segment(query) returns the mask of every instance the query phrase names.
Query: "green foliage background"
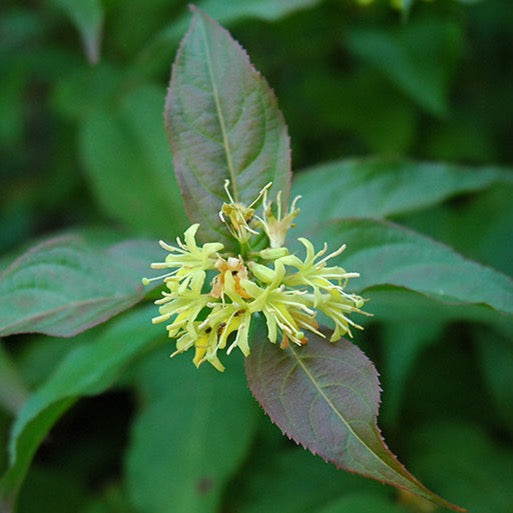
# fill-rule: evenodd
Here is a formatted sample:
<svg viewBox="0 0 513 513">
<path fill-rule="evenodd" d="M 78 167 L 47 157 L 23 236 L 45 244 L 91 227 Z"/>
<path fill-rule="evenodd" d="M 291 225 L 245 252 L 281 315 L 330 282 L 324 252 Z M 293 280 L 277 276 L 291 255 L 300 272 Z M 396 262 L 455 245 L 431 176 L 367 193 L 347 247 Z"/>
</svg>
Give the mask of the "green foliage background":
<svg viewBox="0 0 513 513">
<path fill-rule="evenodd" d="M 340 191 L 340 208 L 329 215 L 386 217 L 445 243 L 466 256 L 513 276 L 513 188 L 511 184 L 513 99 L 513 9 L 502 0 L 417 2 L 404 14 L 379 1 L 366 7 L 348 0 L 240 1 L 206 0 L 197 4 L 231 30 L 275 91 L 289 127 L 298 190 L 316 188 L 300 170 L 336 159 L 373 156 L 378 162 L 363 160 L 361 171 L 379 178 L 387 170 L 378 163 L 403 158 L 459 164 L 479 177 L 454 195 L 432 180 L 426 180 L 426 193 L 417 199 L 406 187 L 398 199 L 410 205 L 396 211 L 369 188 L 358 202 L 355 181 Z M 208 369 L 193 370 L 187 356 L 168 361 L 169 344 L 151 324 L 137 339 L 141 317 L 151 317 L 152 307 L 144 307 L 71 339 L 26 335 L 7 336 L 0 347 L 0 471 L 7 467 L 7 441 L 12 419 L 29 393 L 48 419 L 74 404 L 51 431 L 36 454 L 19 499 L 18 512 L 242 512 L 338 513 L 428 511 L 427 506 L 375 483 L 338 471 L 288 442 L 262 414 L 247 389 L 240 361 L 233 363 L 223 377 Z M 189 21 L 186 2 L 163 0 L 82 0 L 53 0 L 23 4 L 7 0 L 2 3 L 0 22 L 0 273 L 20 250 L 51 234 L 75 227 L 104 247 L 111 243 L 112 233 L 172 239 L 187 226 L 163 126 L 163 103 L 171 62 Z M 507 513 L 513 511 L 513 348 L 510 322 L 486 324 L 464 309 L 445 317 L 429 305 L 387 295 L 382 317 L 376 292 L 376 320 L 356 340 L 377 365 L 384 388 L 380 422 L 389 444 L 411 471 L 436 492 L 476 513 Z M 400 313 L 414 303 L 417 313 L 402 320 Z M 323 216 L 322 202 L 303 210 Z M 422 166 L 412 163 L 410 172 L 420 176 Z M 105 351 L 104 363 L 96 369 L 99 351 Z"/>
</svg>

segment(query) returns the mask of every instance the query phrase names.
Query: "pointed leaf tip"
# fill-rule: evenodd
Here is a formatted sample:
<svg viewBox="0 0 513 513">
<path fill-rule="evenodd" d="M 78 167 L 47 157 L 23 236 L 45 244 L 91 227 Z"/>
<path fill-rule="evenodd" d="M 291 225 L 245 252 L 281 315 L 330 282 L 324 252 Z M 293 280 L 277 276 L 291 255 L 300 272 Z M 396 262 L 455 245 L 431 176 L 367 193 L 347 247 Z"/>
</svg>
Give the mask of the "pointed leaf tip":
<svg viewBox="0 0 513 513">
<path fill-rule="evenodd" d="M 252 352 L 246 360 L 246 372 L 249 386 L 255 397 L 270 417 L 288 437 L 338 467 L 408 491 L 455 511 L 466 511 L 446 501 L 429 490 L 407 471 L 387 447 L 376 424 L 380 398 L 380 388 L 376 369 L 361 350 L 347 340 L 341 340 L 334 346 L 312 334 L 307 345 L 301 348 L 290 346 L 288 350 L 282 351 L 262 337 L 254 339 Z"/>
<path fill-rule="evenodd" d="M 273 182 L 273 195 L 282 190 L 284 203 L 288 203 L 291 179 L 290 147 L 287 129 L 273 92 L 263 78 L 252 65 L 246 52 L 225 29 L 195 6 L 191 5 L 192 19 L 189 29 L 181 44 L 173 67 L 165 108 L 166 129 L 173 154 L 175 169 L 190 220 L 201 224 L 200 238 L 204 240 L 218 240 L 226 245 L 233 245 L 217 214 L 227 199 L 223 184 L 228 178 L 234 200 L 249 205 L 268 182 Z"/>
</svg>

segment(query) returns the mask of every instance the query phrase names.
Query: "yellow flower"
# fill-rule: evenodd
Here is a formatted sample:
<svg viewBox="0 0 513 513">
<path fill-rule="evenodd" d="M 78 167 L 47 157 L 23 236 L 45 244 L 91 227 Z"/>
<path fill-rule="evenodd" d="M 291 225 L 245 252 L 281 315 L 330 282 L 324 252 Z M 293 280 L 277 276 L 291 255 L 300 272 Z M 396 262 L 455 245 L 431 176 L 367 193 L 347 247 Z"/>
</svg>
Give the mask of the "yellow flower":
<svg viewBox="0 0 513 513">
<path fill-rule="evenodd" d="M 227 298 L 232 302 L 224 302 L 214 305 L 212 310 L 204 322 L 217 330 L 219 334 L 219 348 L 224 349 L 227 343 L 228 338 L 233 332 L 237 332 L 233 341 L 227 351 L 227 355 L 237 346 L 245 356 L 248 356 L 250 351 L 248 337 L 252 314 L 245 299 L 251 296 L 244 290 L 237 276 L 228 271 L 224 274 L 224 287 L 223 298 Z"/>
<path fill-rule="evenodd" d="M 364 300 L 360 297 L 355 295 L 347 294 L 336 289 L 332 289 L 326 294 L 322 294 L 319 300 L 317 298 L 317 309 L 323 313 L 333 321 L 335 325 L 335 329 L 330 339 L 331 343 L 338 340 L 346 333 L 352 337 L 350 326 L 354 327 L 358 329 L 363 329 L 363 327 L 357 324 L 350 319 L 348 315 L 354 312 L 366 315 L 370 315 L 359 309 L 363 306 Z"/>
<path fill-rule="evenodd" d="M 253 235 L 258 235 L 258 232 L 249 226 L 255 216 L 255 209 L 253 208 L 258 202 L 267 189 L 271 186 L 271 183 L 267 184 L 260 192 L 255 200 L 248 206 L 234 200 L 229 189 L 230 181 L 225 179 L 224 188 L 230 203 L 223 203 L 219 216 L 221 220 L 226 226 L 231 235 L 242 245 L 246 244 Z M 229 219 L 226 221 L 225 216 Z"/>
<path fill-rule="evenodd" d="M 329 266 L 327 261 L 343 253 L 345 245 L 326 256 L 327 244 L 317 253 L 310 241 L 304 238 L 299 239 L 306 251 L 303 259 L 291 253 L 284 245 L 286 235 L 299 211 L 294 207 L 299 197 L 293 202 L 289 212 L 282 213 L 281 194 L 278 192 L 276 218 L 267 196 L 269 185 L 263 188 L 255 201 L 249 207 L 234 201 L 229 191 L 227 180 L 225 187 L 230 203 L 224 203 L 220 215 L 230 233 L 240 244 L 241 254 L 221 253 L 224 244 L 214 242 L 199 246 L 194 239 L 200 225 L 194 224 L 185 231 L 183 243 L 178 237 L 176 247 L 159 242 L 169 253 L 164 262 L 151 264 L 155 269 L 171 269 L 168 273 L 155 279 L 163 279 L 167 289 L 155 303 L 159 306 L 159 315 L 153 319 L 154 323 L 166 322 L 169 337 L 176 340 L 176 350 L 172 356 L 194 348 L 195 352 L 193 362 L 198 367 L 207 361 L 220 371 L 225 369 L 218 356 L 220 350 L 229 354 L 237 347 L 247 357 L 250 352 L 249 333 L 253 316 L 262 314 L 266 322 L 268 340 L 285 349 L 290 342 L 299 345 L 307 344 L 307 331 L 325 337 L 319 330 L 316 318 L 319 311 L 334 323 L 334 330 L 330 340 L 335 341 L 347 333 L 352 337 L 351 328 L 362 328 L 349 318 L 352 313 L 362 313 L 363 299 L 344 290 L 349 279 L 360 276 L 337 266 Z M 254 207 L 262 197 L 263 217 L 256 216 Z M 262 249 L 263 234 L 252 227 L 263 228 L 269 245 Z M 252 250 L 253 235 L 258 236 L 255 245 L 259 250 Z M 144 284 L 152 280 L 143 279 Z"/>
<path fill-rule="evenodd" d="M 280 248 L 284 246 L 287 233 L 290 228 L 294 226 L 293 222 L 299 213 L 299 209 L 295 207 L 301 196 L 297 196 L 292 203 L 289 212 L 282 212 L 282 195 L 281 191 L 278 192 L 276 200 L 277 206 L 277 212 L 275 217 L 272 210 L 272 202 L 268 202 L 267 193 L 267 189 L 263 189 L 263 218 L 257 217 L 260 224 L 263 228 L 268 238 L 271 249 Z"/>
<path fill-rule="evenodd" d="M 285 284 L 292 287 L 305 286 L 313 287 L 315 299 L 313 306 L 316 307 L 321 295 L 321 291 L 336 289 L 342 291 L 346 285 L 349 278 L 359 277 L 358 273 L 348 273 L 341 267 L 336 266 L 332 267 L 327 267 L 328 260 L 339 255 L 345 250 L 346 246 L 342 245 L 335 251 L 320 260 L 317 260 L 325 254 L 327 250 L 327 246 L 325 243 L 322 250 L 316 253 L 312 244 L 308 239 L 302 238 L 297 239 L 305 246 L 306 254 L 304 261 L 300 260 L 297 256 L 292 255 L 281 258 L 280 261 L 285 264 L 296 268 L 298 272 L 288 275 L 285 279 Z"/>
<path fill-rule="evenodd" d="M 162 279 L 166 279 L 174 276 L 180 280 L 189 279 L 191 274 L 198 270 L 206 271 L 215 268 L 215 263 L 217 259 L 217 253 L 225 247 L 222 243 L 207 243 L 200 247 L 196 243 L 195 236 L 200 224 L 193 224 L 184 232 L 184 242 L 177 238 L 177 247 L 169 245 L 163 241 L 159 241 L 160 246 L 170 253 L 166 258 L 165 262 L 151 263 L 152 269 L 174 269 L 173 271 L 158 277 L 150 279 L 143 278 L 143 284 L 147 285 L 151 281 Z"/>
<path fill-rule="evenodd" d="M 207 361 L 213 365 L 220 372 L 224 372 L 224 367 L 217 356 L 218 342 L 218 333 L 209 326 L 202 330 L 198 329 L 201 323 L 197 322 L 177 340 L 177 350 L 170 356 L 172 357 L 185 351 L 192 347 L 195 347 L 195 354 L 192 362 L 198 367 L 204 362 Z"/>
<path fill-rule="evenodd" d="M 249 297 L 241 287 L 240 284 L 240 280 L 247 278 L 247 270 L 240 256 L 238 258 L 230 257 L 226 260 L 221 257 L 219 257 L 216 263 L 216 267 L 219 271 L 219 274 L 213 279 L 211 295 L 217 298 L 223 297 L 225 293 L 225 283 L 228 276 L 232 276 L 234 283 L 234 288 L 238 294 L 245 297 Z"/>
<path fill-rule="evenodd" d="M 212 311 L 202 324 L 206 324 L 216 331 L 218 335 L 218 349 L 224 349 L 227 344 L 228 338 L 232 333 L 236 332 L 236 336 L 227 351 L 228 355 L 237 346 L 245 356 L 248 356 L 250 351 L 248 337 L 251 320 L 251 313 L 247 307 L 234 303 L 228 303 L 224 304 L 220 303 L 213 307 Z"/>
<path fill-rule="evenodd" d="M 176 337 L 182 330 L 186 329 L 188 324 L 192 324 L 209 301 L 209 296 L 201 293 L 206 274 L 203 270 L 199 270 L 194 273 L 187 287 L 183 287 L 183 283 L 177 286 L 177 282 L 172 279 L 167 279 L 166 283 L 171 291 L 170 293 L 163 292 L 163 298 L 156 301 L 155 303 L 160 306 L 159 311 L 160 315 L 151 320 L 154 323 L 164 322 L 175 316 L 172 322 L 167 327 L 168 332 L 170 337 Z"/>
<path fill-rule="evenodd" d="M 282 282 L 286 274 L 285 266 L 279 260 L 275 262 L 274 276 L 271 282 L 262 287 L 249 280 L 242 280 L 242 286 L 254 299 L 247 305 L 251 313 L 262 312 L 266 320 L 269 340 L 274 343 L 277 341 L 278 331 L 292 341 L 299 345 L 304 343 L 305 335 L 299 326 L 305 326 L 312 331 L 316 331 L 314 322 L 315 312 L 308 308 L 302 298 L 302 291 L 287 289 Z M 312 321 L 309 325 L 308 320 Z"/>
</svg>

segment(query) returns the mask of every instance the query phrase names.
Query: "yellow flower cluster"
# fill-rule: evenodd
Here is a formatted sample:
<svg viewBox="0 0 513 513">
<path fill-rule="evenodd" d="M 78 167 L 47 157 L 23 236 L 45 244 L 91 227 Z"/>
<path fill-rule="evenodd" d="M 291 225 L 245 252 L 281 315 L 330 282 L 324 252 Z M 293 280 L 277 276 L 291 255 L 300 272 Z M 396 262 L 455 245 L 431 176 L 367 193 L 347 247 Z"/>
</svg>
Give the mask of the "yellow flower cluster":
<svg viewBox="0 0 513 513">
<path fill-rule="evenodd" d="M 263 189 L 257 199 L 248 207 L 234 201 L 229 192 L 227 181 L 225 188 L 230 202 L 223 205 L 220 216 L 230 232 L 246 250 L 252 237 L 261 233 L 257 229 L 262 229 L 268 240 L 268 247 L 260 251 L 246 251 L 245 256 L 223 253 L 224 246 L 220 243 L 209 243 L 199 246 L 195 238 L 199 225 L 195 223 L 185 231 L 183 243 L 178 237 L 176 247 L 160 241 L 160 245 L 169 252 L 165 262 L 151 264 L 153 269 L 169 269 L 168 273 L 155 279 L 163 279 L 167 289 L 156 303 L 159 307 L 159 315 L 153 319 L 153 323 L 168 322 L 167 329 L 169 337 L 176 339 L 176 350 L 172 356 L 195 347 L 194 362 L 197 367 L 207 361 L 220 371 L 224 369 L 217 352 L 227 348 L 227 355 L 237 346 L 246 357 L 250 351 L 249 330 L 254 315 L 261 314 L 265 318 L 268 338 L 273 344 L 279 340 L 283 349 L 291 342 L 300 346 L 308 342 L 304 332 L 309 331 L 323 337 L 315 317 L 320 312 L 333 323 L 334 330 L 330 340 L 335 341 L 347 333 L 351 336 L 351 327 L 362 328 L 348 317 L 352 312 L 365 313 L 360 310 L 364 303 L 362 297 L 344 292 L 348 279 L 359 276 L 336 266 L 329 266 L 327 261 L 343 252 L 345 245 L 326 256 L 327 246 L 316 253 L 310 241 L 304 238 L 299 239 L 307 251 L 303 259 L 289 251 L 284 245 L 286 235 L 299 211 L 295 207 L 298 198 L 293 202 L 290 212 L 282 213 L 281 194 L 277 195 L 277 213 L 275 217 L 267 195 L 270 184 Z M 262 198 L 263 216 L 257 216 L 253 207 Z M 143 283 L 147 284 L 150 280 L 144 278 Z"/>
</svg>

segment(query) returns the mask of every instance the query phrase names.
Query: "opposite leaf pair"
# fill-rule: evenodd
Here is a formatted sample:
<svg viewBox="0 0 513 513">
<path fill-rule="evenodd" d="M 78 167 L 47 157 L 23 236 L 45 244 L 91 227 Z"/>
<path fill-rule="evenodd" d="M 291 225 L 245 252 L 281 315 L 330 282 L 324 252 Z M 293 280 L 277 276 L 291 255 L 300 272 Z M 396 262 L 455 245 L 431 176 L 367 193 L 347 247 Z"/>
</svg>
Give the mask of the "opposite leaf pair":
<svg viewBox="0 0 513 513">
<path fill-rule="evenodd" d="M 333 347 L 321 341 L 324 334 L 317 324 L 316 313 L 320 312 L 335 325 L 330 339 L 337 340 L 355 325 L 347 316 L 363 307 L 363 298 L 344 292 L 347 280 L 358 275 L 336 266 L 328 267 L 327 261 L 341 252 L 344 246 L 324 258 L 327 247 L 316 253 L 308 239 L 299 239 L 307 250 L 304 260 L 284 247 L 286 234 L 297 214 L 294 202 L 290 213 L 281 214 L 281 198 L 287 205 L 291 185 L 290 152 L 287 130 L 274 96 L 263 79 L 250 63 L 246 53 L 221 26 L 193 7 L 192 23 L 176 57 L 165 109 L 166 125 L 176 172 L 189 217 L 194 224 L 177 247 L 163 245 L 171 254 L 155 267 L 172 269 L 165 278 L 168 291 L 159 302 L 160 314 L 156 321 L 169 321 L 169 335 L 177 338 L 177 353 L 195 346 L 195 364 L 208 361 L 221 370 L 222 366 L 217 355 L 218 349 L 239 347 L 248 356 L 245 367 L 250 388 L 264 409 L 289 437 L 340 467 L 393 485 L 455 510 L 461 510 L 431 492 L 406 471 L 384 444 L 376 423 L 379 401 L 379 386 L 375 369 L 362 352 L 345 340 Z M 262 341 L 264 337 L 258 327 L 250 337 L 253 316 L 262 314 L 266 319 L 268 339 L 276 343 L 280 336 L 283 350 Z M 276 218 L 266 197 L 270 181 L 278 191 Z M 264 213 L 257 217 L 254 207 L 262 197 Z M 309 331 L 310 343 L 304 347 L 305 331 Z M 196 231 L 205 245 L 198 246 L 195 239 Z M 226 179 L 231 184 L 231 194 L 227 188 Z M 229 203 L 223 203 L 228 192 Z"/>
</svg>

